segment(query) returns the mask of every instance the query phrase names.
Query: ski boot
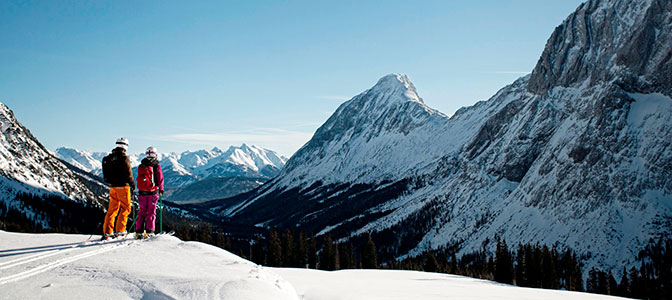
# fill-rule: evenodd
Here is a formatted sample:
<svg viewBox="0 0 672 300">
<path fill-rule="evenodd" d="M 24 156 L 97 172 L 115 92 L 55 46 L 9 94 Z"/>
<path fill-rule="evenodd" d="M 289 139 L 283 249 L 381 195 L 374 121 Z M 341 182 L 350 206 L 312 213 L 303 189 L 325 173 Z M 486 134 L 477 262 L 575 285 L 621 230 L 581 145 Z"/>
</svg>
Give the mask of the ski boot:
<svg viewBox="0 0 672 300">
<path fill-rule="evenodd" d="M 114 238 L 120 238 L 120 237 L 122 238 L 126 236 L 127 235 L 127 231 L 122 231 L 124 232 L 115 232 L 114 234 Z"/>
<path fill-rule="evenodd" d="M 102 241 L 108 240 L 114 238 L 113 234 L 108 234 L 106 233 L 102 235 L 101 240 Z"/>
</svg>

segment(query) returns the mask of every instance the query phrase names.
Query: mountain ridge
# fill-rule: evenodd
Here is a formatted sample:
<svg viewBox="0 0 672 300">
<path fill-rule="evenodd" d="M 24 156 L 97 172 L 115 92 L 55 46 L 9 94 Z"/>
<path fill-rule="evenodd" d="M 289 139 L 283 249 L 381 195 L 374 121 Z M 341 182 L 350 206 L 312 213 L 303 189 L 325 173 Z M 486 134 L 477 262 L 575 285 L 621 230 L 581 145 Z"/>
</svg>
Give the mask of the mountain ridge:
<svg viewBox="0 0 672 300">
<path fill-rule="evenodd" d="M 343 103 L 316 133 L 289 161 L 278 177 L 247 195 L 205 203 L 202 207 L 209 213 L 240 222 L 269 227 L 298 227 L 344 240 L 369 232 L 383 249 L 382 255 L 389 259 L 418 254 L 427 249 L 450 247 L 465 253 L 495 247 L 490 241 L 496 236 L 505 238 L 509 244 L 539 243 L 571 248 L 588 257 L 586 266 L 602 266 L 616 271 L 629 264 L 649 240 L 672 234 L 672 163 L 672 101 L 669 86 L 654 78 L 671 66 L 672 25 L 672 4 L 668 1 L 591 0 L 581 5 L 554 31 L 532 73 L 503 88 L 488 100 L 459 110 L 449 118 L 423 108 L 420 102 L 408 102 L 405 93 L 378 91 L 375 86 Z M 645 48 L 647 62 L 624 59 Z M 392 74 L 382 78 L 379 83 L 396 78 L 402 83 L 407 76 Z M 653 28 L 659 29 L 654 38 L 638 44 Z M 619 39 L 610 38 L 609 31 L 614 29 Z M 381 110 L 365 109 L 380 103 Z M 620 36 L 623 32 L 643 33 Z M 409 90 L 412 85 L 396 84 Z"/>
<path fill-rule="evenodd" d="M 287 159 L 273 151 L 253 145 L 249 146 L 243 143 L 240 147 L 231 146 L 225 151 L 215 147 L 209 150 L 184 151 L 180 153 L 159 153 L 158 158 L 165 171 L 174 172 L 176 176 L 184 176 L 189 178 L 183 181 L 175 180 L 171 185 L 182 186 L 200 178 L 243 176 L 265 178 L 272 178 L 283 166 Z M 65 161 L 79 168 L 97 175 L 102 175 L 101 157 L 107 156 L 108 152 L 95 152 L 66 147 L 60 147 L 56 149 L 56 154 Z M 137 167 L 145 154 L 129 154 L 132 167 Z"/>
</svg>

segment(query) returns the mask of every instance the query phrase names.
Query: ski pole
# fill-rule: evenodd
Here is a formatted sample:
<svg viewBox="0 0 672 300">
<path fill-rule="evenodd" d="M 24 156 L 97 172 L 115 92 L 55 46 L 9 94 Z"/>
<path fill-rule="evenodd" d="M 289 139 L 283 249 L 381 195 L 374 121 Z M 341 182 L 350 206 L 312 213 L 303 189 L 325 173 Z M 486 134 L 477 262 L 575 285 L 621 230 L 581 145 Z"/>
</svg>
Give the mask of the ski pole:
<svg viewBox="0 0 672 300">
<path fill-rule="evenodd" d="M 163 232 L 162 227 L 162 213 L 163 209 L 162 200 L 162 194 L 160 193 L 159 205 L 160 215 L 160 232 Z"/>
<path fill-rule="evenodd" d="M 138 218 L 139 213 L 138 215 L 137 209 L 135 210 L 133 210 L 133 206 L 134 202 L 132 200 L 131 207 L 132 211 L 135 211 L 135 215 L 134 220 L 129 228 L 130 229 L 134 230 L 135 232 L 134 226 Z M 136 197 L 134 194 L 133 197 Z"/>
</svg>

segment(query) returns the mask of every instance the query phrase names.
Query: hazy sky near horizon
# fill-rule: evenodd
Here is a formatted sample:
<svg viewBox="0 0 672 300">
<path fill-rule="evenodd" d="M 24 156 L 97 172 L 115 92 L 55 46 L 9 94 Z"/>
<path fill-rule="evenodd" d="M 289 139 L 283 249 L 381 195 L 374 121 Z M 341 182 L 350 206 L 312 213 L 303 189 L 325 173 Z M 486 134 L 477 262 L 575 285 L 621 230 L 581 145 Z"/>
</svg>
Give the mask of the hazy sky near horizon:
<svg viewBox="0 0 672 300">
<path fill-rule="evenodd" d="M 447 114 L 490 97 L 498 90 L 533 69 L 551 33 L 583 0 L 385 1 L 75 1 L 3 1 L 0 5 L 0 100 L 12 109 L 19 120 L 49 149 L 66 146 L 95 151 L 109 151 L 119 136 L 129 137 L 131 152 L 142 152 L 148 145 L 155 145 L 162 152 L 176 152 L 249 143 L 268 148 L 289 156 L 302 146 L 341 103 L 370 87 L 382 76 L 392 73 L 407 73 L 426 104 Z"/>
</svg>

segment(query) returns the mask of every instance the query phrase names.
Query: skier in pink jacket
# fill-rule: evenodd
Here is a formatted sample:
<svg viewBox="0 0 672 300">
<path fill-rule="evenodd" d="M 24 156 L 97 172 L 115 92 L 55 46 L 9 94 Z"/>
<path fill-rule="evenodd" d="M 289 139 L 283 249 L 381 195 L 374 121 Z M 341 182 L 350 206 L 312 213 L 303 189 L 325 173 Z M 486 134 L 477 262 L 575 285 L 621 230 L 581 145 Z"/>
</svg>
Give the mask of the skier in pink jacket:
<svg viewBox="0 0 672 300">
<path fill-rule="evenodd" d="M 154 234 L 155 227 L 156 211 L 157 204 L 159 197 L 163 195 L 164 189 L 164 180 L 162 170 L 157 159 L 157 151 L 155 147 L 148 147 L 145 153 L 146 157 L 141 162 L 138 168 L 137 185 L 139 192 L 138 202 L 139 200 L 139 211 L 136 223 L 136 238 L 143 238 Z M 143 226 L 145 231 L 143 233 Z"/>
</svg>

